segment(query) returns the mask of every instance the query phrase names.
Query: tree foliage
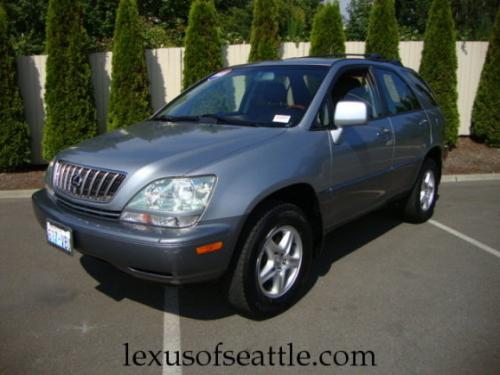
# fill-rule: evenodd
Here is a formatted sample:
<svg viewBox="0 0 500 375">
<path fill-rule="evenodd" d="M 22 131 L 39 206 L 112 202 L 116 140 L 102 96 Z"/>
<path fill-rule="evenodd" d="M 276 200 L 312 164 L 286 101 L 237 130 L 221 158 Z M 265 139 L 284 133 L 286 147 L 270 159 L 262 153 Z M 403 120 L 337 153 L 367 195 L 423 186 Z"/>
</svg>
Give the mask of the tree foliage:
<svg viewBox="0 0 500 375">
<path fill-rule="evenodd" d="M 279 52 L 280 42 L 278 33 L 279 31 L 277 7 L 276 0 L 254 0 L 253 7 L 253 16 L 251 34 L 251 49 L 249 57 L 249 62 L 253 62 L 265 60 L 274 60 L 279 59 Z"/>
<path fill-rule="evenodd" d="M 428 82 L 434 93 L 437 101 L 443 112 L 446 124 L 445 129 L 445 139 L 448 145 L 455 146 L 458 138 L 458 134 L 459 118 L 457 104 L 457 74 L 456 76 L 457 64 L 454 23 L 451 12 L 450 4 L 448 0 L 434 0 L 430 9 L 429 16 L 424 39 L 424 45 L 420 69 L 420 73 L 424 79 Z"/>
<path fill-rule="evenodd" d="M 146 41 L 148 48 L 158 48 L 162 46 L 182 46 L 185 38 L 185 34 L 188 21 L 188 16 L 192 0 L 138 0 L 139 13 L 143 20 L 143 24 Z"/>
<path fill-rule="evenodd" d="M 372 7 L 370 14 L 367 37 L 366 44 L 366 53 L 378 54 L 387 59 L 399 60 L 399 42 L 398 25 L 395 14 L 394 0 L 375 0 Z"/>
<path fill-rule="evenodd" d="M 79 1 L 65 0 L 50 0 L 47 17 L 47 39 L 46 90 L 45 94 L 46 114 L 43 143 L 43 157 L 49 161 L 58 152 L 63 149 L 95 135 L 97 127 L 96 114 L 92 93 L 91 72 L 88 56 L 88 38 L 83 26 L 82 11 Z"/>
<path fill-rule="evenodd" d="M 108 112 L 108 131 L 128 126 L 148 117 L 151 113 L 149 89 L 143 36 L 135 0 L 121 0 L 117 13 L 113 45 L 111 88 Z"/>
<path fill-rule="evenodd" d="M 9 171 L 21 166 L 28 161 L 29 155 L 29 144 L 28 129 L 23 116 L 23 108 L 16 78 L 16 66 L 14 52 L 10 42 L 8 30 L 8 21 L 6 13 L 0 2 L 0 106 L 0 171 Z"/>
<path fill-rule="evenodd" d="M 158 48 L 183 45 L 188 21 L 188 14 L 192 0 L 138 0 L 139 13 L 142 23 L 142 27 L 147 48 Z M 45 22 L 48 0 L 3 0 L 8 15 L 12 37 L 12 42 L 17 56 L 43 53 L 45 46 Z M 452 10 L 459 40 L 487 40 L 492 29 L 499 0 L 451 0 Z M 274 0 L 277 5 L 278 11 L 279 37 L 284 41 L 305 41 L 309 40 L 314 15 L 321 0 Z M 84 23 L 90 39 L 92 50 L 99 51 L 111 50 L 115 18 L 119 0 L 80 0 L 84 13 Z M 218 12 L 221 31 L 221 39 L 226 43 L 241 43 L 250 41 L 250 31 L 252 20 L 252 0 L 214 0 Z M 399 25 L 399 35 L 402 40 L 421 40 L 424 34 L 428 11 L 432 0 L 395 0 L 396 15 Z M 345 32 L 347 40 L 366 40 L 369 14 L 373 0 L 349 0 L 348 5 L 348 19 Z"/>
<path fill-rule="evenodd" d="M 84 24 L 90 39 L 91 49 L 98 51 L 109 51 L 111 48 L 114 28 L 114 24 L 116 16 L 116 9 L 118 8 L 119 0 L 81 0 L 84 13 Z"/>
<path fill-rule="evenodd" d="M 349 4 L 347 9 L 348 13 L 348 20 L 345 31 L 347 40 L 354 41 L 365 41 L 367 36 L 367 31 L 369 18 L 372 4 L 373 0 L 352 0 Z"/>
<path fill-rule="evenodd" d="M 488 40 L 492 32 L 495 22 L 495 18 L 500 2 L 499 0 L 451 0 L 451 6 L 453 18 L 455 21 L 455 25 L 457 32 L 457 38 L 460 40 Z"/>
<path fill-rule="evenodd" d="M 48 0 L 4 0 L 5 8 L 8 15 L 8 21 L 10 25 L 10 32 L 12 41 L 12 45 L 15 51 L 17 56 L 24 55 L 28 55 L 43 54 L 45 46 L 45 27 L 48 3 Z"/>
<path fill-rule="evenodd" d="M 311 41 L 310 56 L 325 56 L 345 53 L 345 39 L 340 8 L 337 0 L 333 3 L 320 6 L 314 20 L 311 35 Z"/>
<path fill-rule="evenodd" d="M 306 31 L 306 15 L 304 10 L 300 5 L 300 0 L 276 0 L 278 17 L 279 33 L 280 39 L 284 41 L 293 41 L 297 42 L 304 40 Z"/>
<path fill-rule="evenodd" d="M 183 86 L 186 88 L 206 76 L 222 68 L 223 64 L 222 45 L 219 35 L 218 24 L 218 17 L 212 0 L 195 0 L 192 5 L 189 15 L 189 24 L 186 32 L 183 79 Z"/>
<path fill-rule="evenodd" d="M 252 5 L 249 1 L 242 7 L 231 7 L 225 10 L 218 10 L 219 14 L 220 14 L 219 21 L 221 29 L 221 37 L 224 43 L 230 44 L 243 43 L 249 42 L 252 19 Z"/>
<path fill-rule="evenodd" d="M 482 70 L 480 82 L 473 109 L 472 116 L 472 132 L 474 136 L 492 146 L 496 147 L 500 147 L 500 53 L 500 8 L 498 9 L 494 28 L 491 37 L 485 63 Z"/>
<path fill-rule="evenodd" d="M 400 36 L 402 40 L 421 40 L 424 34 L 427 20 L 427 16 L 432 0 L 395 0 L 396 15 L 399 26 Z"/>
</svg>

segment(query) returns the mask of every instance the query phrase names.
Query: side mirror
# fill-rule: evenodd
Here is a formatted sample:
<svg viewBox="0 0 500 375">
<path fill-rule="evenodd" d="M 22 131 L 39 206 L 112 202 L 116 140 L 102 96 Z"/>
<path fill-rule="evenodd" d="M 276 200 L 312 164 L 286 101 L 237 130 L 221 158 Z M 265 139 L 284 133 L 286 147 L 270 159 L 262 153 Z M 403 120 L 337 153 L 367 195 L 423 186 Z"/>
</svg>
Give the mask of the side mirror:
<svg viewBox="0 0 500 375">
<path fill-rule="evenodd" d="M 341 101 L 337 103 L 334 116 L 334 124 L 339 127 L 366 124 L 368 119 L 367 112 L 367 106 L 365 103 L 357 101 Z"/>
</svg>

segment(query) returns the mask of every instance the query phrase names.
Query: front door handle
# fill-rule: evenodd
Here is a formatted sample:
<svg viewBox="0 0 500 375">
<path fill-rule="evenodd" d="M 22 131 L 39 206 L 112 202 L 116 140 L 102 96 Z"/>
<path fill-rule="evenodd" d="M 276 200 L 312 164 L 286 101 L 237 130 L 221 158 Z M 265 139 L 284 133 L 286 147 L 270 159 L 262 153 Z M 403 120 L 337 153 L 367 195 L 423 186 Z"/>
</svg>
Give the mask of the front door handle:
<svg viewBox="0 0 500 375">
<path fill-rule="evenodd" d="M 382 128 L 378 131 L 377 136 L 382 137 L 386 139 L 391 139 L 391 130 L 388 128 Z"/>
</svg>

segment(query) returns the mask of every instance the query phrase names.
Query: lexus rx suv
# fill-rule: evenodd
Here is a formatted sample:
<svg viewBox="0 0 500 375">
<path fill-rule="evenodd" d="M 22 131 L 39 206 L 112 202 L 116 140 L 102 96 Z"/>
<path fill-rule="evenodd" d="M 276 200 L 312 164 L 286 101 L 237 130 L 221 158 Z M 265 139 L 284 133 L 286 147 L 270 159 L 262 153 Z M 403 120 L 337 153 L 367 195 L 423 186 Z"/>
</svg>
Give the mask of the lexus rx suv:
<svg viewBox="0 0 500 375">
<path fill-rule="evenodd" d="M 389 203 L 398 202 L 405 219 L 412 222 L 424 222 L 432 216 L 440 181 L 443 150 L 443 116 L 428 86 L 415 72 L 396 63 L 365 55 L 361 58 L 299 58 L 229 67 L 198 82 L 143 122 L 83 142 L 60 152 L 50 164 L 46 174 L 46 186 L 32 196 L 35 213 L 46 234 L 49 243 L 70 254 L 76 251 L 103 260 L 136 277 L 166 283 L 179 284 L 221 279 L 228 299 L 238 310 L 251 315 L 270 316 L 287 309 L 302 293 L 314 258 L 320 252 L 325 234 L 343 224 Z"/>
</svg>

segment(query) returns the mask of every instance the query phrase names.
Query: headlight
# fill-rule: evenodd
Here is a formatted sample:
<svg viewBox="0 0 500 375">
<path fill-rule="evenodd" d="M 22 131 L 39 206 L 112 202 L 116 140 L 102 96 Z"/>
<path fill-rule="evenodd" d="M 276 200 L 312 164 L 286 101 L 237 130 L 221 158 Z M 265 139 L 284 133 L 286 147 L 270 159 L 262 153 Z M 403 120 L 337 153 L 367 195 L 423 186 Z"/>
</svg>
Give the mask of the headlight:
<svg viewBox="0 0 500 375">
<path fill-rule="evenodd" d="M 201 176 L 203 177 L 183 178 L 167 178 L 158 180 L 151 183 L 144 188 L 130 201 L 121 215 L 121 220 L 129 222 L 154 225 L 156 226 L 180 228 L 192 226 L 197 222 L 203 213 L 210 199 L 216 180 L 216 176 Z"/>
<path fill-rule="evenodd" d="M 54 195 L 54 193 L 52 188 L 53 168 L 54 164 L 54 160 L 55 159 L 51 160 L 45 173 L 44 180 L 44 184 L 45 188 L 50 195 Z"/>
</svg>

